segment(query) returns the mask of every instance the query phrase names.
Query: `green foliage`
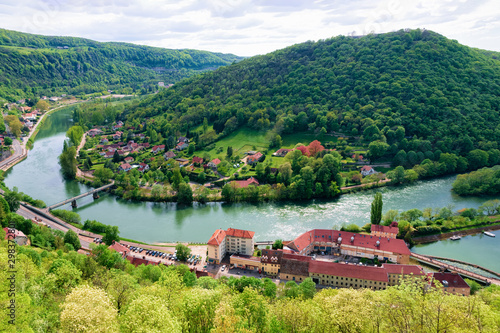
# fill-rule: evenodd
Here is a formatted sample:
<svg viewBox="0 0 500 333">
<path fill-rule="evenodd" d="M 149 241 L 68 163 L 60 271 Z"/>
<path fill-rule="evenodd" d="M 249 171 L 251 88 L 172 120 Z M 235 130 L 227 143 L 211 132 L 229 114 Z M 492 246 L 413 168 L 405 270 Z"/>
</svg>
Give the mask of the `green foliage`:
<svg viewBox="0 0 500 333">
<path fill-rule="evenodd" d="M 185 183 L 181 183 L 179 186 L 177 197 L 178 197 L 178 202 L 184 204 L 188 204 L 192 203 L 193 199 L 193 195 L 192 190 L 189 184 Z"/>
<path fill-rule="evenodd" d="M 276 250 L 277 249 L 283 249 L 283 241 L 280 239 L 277 240 L 276 239 L 272 246 L 272 249 Z"/>
<path fill-rule="evenodd" d="M 238 56 L 194 50 L 173 50 L 123 43 L 102 43 L 86 39 L 70 37 L 58 37 L 35 35 L 0 29 L 0 56 L 3 60 L 0 66 L 2 74 L 0 81 L 0 96 L 10 101 L 14 101 L 16 97 L 32 97 L 41 94 L 45 95 L 58 94 L 62 92 L 76 95 L 102 92 L 109 89 L 119 92 L 129 94 L 135 90 L 140 93 L 150 93 L 158 90 L 158 81 L 173 83 L 190 76 L 240 60 Z M 57 49 L 64 46 L 68 49 Z"/>
<path fill-rule="evenodd" d="M 491 168 L 485 168 L 466 174 L 458 175 L 452 186 L 454 192 L 460 195 L 479 195 L 483 194 L 488 195 L 495 195 L 500 193 L 500 166 L 495 166 Z"/>
<path fill-rule="evenodd" d="M 77 233 L 70 229 L 65 233 L 64 238 L 64 243 L 67 244 L 71 244 L 75 250 L 76 250 L 80 249 L 81 245 Z"/>
<path fill-rule="evenodd" d="M 8 211 L 12 212 L 16 212 L 18 209 L 20 205 L 20 201 L 22 200 L 23 194 L 22 192 L 18 192 L 18 188 L 17 187 L 13 187 L 12 191 L 6 191 L 4 197 L 9 207 Z"/>
<path fill-rule="evenodd" d="M 374 200 L 371 205 L 371 223 L 376 225 L 380 224 L 382 217 L 382 206 L 383 208 L 382 194 L 379 192 L 375 194 L 375 196 Z"/>
<path fill-rule="evenodd" d="M 59 164 L 60 164 L 63 175 L 66 179 L 75 179 L 77 170 L 76 152 L 76 148 L 73 146 L 65 148 L 59 157 Z"/>
<path fill-rule="evenodd" d="M 105 234 L 102 238 L 103 242 L 107 245 L 109 246 L 110 245 L 114 242 L 113 241 L 119 242 L 120 241 L 119 232 L 120 234 L 118 227 L 116 226 L 108 226 L 110 225 L 106 226 Z"/>
<path fill-rule="evenodd" d="M 78 225 L 81 221 L 81 218 L 79 214 L 75 212 L 70 211 L 61 209 L 56 209 L 49 211 L 55 216 L 56 216 L 69 223 L 78 223 Z"/>
<path fill-rule="evenodd" d="M 69 139 L 71 144 L 74 146 L 78 146 L 80 143 L 83 137 L 84 131 L 82 127 L 80 126 L 71 126 L 66 133 L 66 135 Z"/>
<path fill-rule="evenodd" d="M 191 249 L 185 245 L 183 244 L 177 244 L 176 247 L 177 252 L 176 255 L 179 260 L 184 262 L 185 261 L 187 260 L 191 253 Z"/>
</svg>

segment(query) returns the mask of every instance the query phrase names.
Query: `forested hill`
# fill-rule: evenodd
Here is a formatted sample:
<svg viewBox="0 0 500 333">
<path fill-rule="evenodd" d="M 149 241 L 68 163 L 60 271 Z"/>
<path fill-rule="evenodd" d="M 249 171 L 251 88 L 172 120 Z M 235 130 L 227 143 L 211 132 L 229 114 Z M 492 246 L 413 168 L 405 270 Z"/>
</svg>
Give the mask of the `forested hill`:
<svg viewBox="0 0 500 333">
<path fill-rule="evenodd" d="M 173 50 L 123 43 L 103 43 L 81 38 L 46 36 L 36 35 L 0 29 L 0 98 L 11 100 L 17 97 L 28 97 L 32 95 L 47 94 L 62 92 L 74 94 L 89 93 L 111 89 L 119 90 L 128 87 L 138 92 L 142 87 L 150 91 L 157 86 L 158 81 L 163 81 L 167 84 L 173 83 L 202 71 L 211 70 L 243 59 L 231 54 L 224 54 L 193 50 Z"/>
<path fill-rule="evenodd" d="M 257 128 L 274 129 L 278 133 L 291 133 L 297 131 L 338 131 L 350 135 L 363 135 L 368 142 L 376 140 L 387 141 L 394 155 L 400 149 L 452 151 L 463 155 L 475 147 L 488 150 L 500 142 L 500 63 L 497 59 L 499 54 L 470 48 L 431 31 L 423 30 L 412 30 L 359 37 L 340 37 L 294 45 L 266 55 L 253 57 L 210 73 L 188 79 L 145 102 L 130 114 L 130 118 L 166 114 L 174 114 L 168 118 L 190 126 L 202 123 L 204 116 L 214 123 L 215 130 L 230 132 L 239 126 L 248 125 Z M 413 136 L 423 140 L 412 141 L 418 147 L 410 147 Z"/>
</svg>

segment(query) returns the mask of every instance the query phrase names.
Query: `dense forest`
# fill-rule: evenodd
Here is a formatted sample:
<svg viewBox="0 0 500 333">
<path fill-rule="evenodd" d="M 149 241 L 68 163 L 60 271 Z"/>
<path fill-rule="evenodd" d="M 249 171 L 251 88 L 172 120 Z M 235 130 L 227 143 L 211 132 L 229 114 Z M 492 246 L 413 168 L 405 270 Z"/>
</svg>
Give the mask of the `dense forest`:
<svg viewBox="0 0 500 333">
<path fill-rule="evenodd" d="M 257 129 L 266 129 L 279 135 L 304 131 L 319 133 L 340 132 L 344 135 L 360 137 L 368 144 L 372 142 L 374 158 L 392 158 L 399 152 L 415 154 L 417 158 L 406 167 L 421 163 L 428 156 L 439 156 L 440 152 L 465 156 L 474 149 L 488 150 L 497 149 L 500 138 L 500 102 L 497 97 L 500 93 L 500 64 L 497 53 L 472 49 L 431 31 L 423 30 L 402 31 L 359 37 L 339 37 L 294 45 L 262 56 L 253 57 L 227 67 L 184 80 L 171 89 L 162 92 L 126 112 L 126 118 L 131 121 L 156 116 L 155 129 L 165 137 L 176 130 L 183 132 L 203 123 L 206 117 L 217 133 L 227 134 L 244 125 Z"/>
<path fill-rule="evenodd" d="M 345 289 L 325 289 L 317 292 L 314 282 L 309 278 L 298 285 L 294 280 L 278 286 L 269 278 L 259 279 L 251 277 L 213 279 L 209 277 L 198 277 L 185 266 L 133 266 L 118 253 L 102 245 L 96 246 L 89 256 L 72 251 L 72 246 L 63 245 L 62 239 L 52 245 L 48 243 L 42 248 L 16 247 L 15 274 L 9 266 L 7 241 L 3 240 L 4 231 L 0 228 L 0 275 L 1 281 L 0 303 L 5 310 L 0 312 L 0 331 L 5 332 L 246 332 L 447 332 L 498 332 L 500 325 L 500 287 L 493 285 L 481 290 L 478 284 L 470 281 L 474 295 L 467 297 L 444 293 L 436 288 L 423 289 L 422 282 L 408 282 L 381 291 Z M 41 226 L 46 234 L 51 230 Z M 11 292 L 15 284 L 15 297 Z"/>
<path fill-rule="evenodd" d="M 157 89 L 159 80 L 169 84 L 195 74 L 220 67 L 242 59 L 234 55 L 192 50 L 173 50 L 123 43 L 103 43 L 81 38 L 42 36 L 0 29 L 0 97 L 9 101 L 19 98 L 64 93 L 76 95 L 104 91 L 111 89 L 120 92 L 151 92 Z"/>
</svg>

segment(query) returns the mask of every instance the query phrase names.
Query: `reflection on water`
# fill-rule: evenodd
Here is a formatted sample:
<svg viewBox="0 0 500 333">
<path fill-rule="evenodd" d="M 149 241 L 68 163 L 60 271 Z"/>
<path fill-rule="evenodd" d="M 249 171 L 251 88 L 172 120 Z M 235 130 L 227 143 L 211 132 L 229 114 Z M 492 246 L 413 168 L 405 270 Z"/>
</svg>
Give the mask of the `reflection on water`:
<svg viewBox="0 0 500 333">
<path fill-rule="evenodd" d="M 178 206 L 174 203 L 131 202 L 109 195 L 104 195 L 96 201 L 89 197 L 79 200 L 77 212 L 85 219 L 95 219 L 107 224 L 118 225 L 122 236 L 147 242 L 185 241 L 198 242 L 206 242 L 215 229 L 232 227 L 246 229 L 255 231 L 257 240 L 291 239 L 308 230 L 315 228 L 339 228 L 343 225 L 354 223 L 360 226 L 370 222 L 370 205 L 376 192 L 383 193 L 384 211 L 395 209 L 400 211 L 416 208 L 420 209 L 452 206 L 455 210 L 467 207 L 477 208 L 487 199 L 475 197 L 463 198 L 452 194 L 450 190 L 454 177 L 447 177 L 402 187 L 388 187 L 342 196 L 336 199 L 327 201 L 323 200 L 295 203 L 290 202 L 251 204 L 242 203 L 232 204 L 219 203 L 195 204 L 191 207 Z M 8 187 L 18 186 L 19 189 L 35 198 L 40 198 L 50 205 L 87 191 L 87 186 L 74 182 L 67 182 L 62 179 L 57 159 L 62 150 L 66 130 L 71 126 L 71 110 L 65 110 L 51 115 L 44 124 L 37 137 L 34 148 L 29 154 L 27 159 L 14 167 L 6 176 L 5 181 Z M 451 244 L 451 252 L 447 252 L 447 256 L 460 255 L 457 245 Z M 488 261 L 493 251 L 483 251 L 482 261 Z M 473 248 L 463 247 L 463 253 L 472 253 Z M 427 245 L 425 249 L 433 251 L 433 245 Z M 443 249 L 448 249 L 446 243 L 442 244 Z M 491 261 L 496 261 L 495 257 L 491 257 Z M 62 208 L 71 209 L 68 205 Z M 462 240 L 460 244 L 468 244 Z"/>
</svg>

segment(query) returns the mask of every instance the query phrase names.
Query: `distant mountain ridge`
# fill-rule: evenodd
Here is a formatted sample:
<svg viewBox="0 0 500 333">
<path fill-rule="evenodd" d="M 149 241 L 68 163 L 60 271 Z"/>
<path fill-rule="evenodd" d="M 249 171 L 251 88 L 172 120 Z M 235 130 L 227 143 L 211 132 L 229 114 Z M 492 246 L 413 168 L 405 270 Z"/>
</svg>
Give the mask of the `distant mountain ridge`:
<svg viewBox="0 0 500 333">
<path fill-rule="evenodd" d="M 174 50 L 117 42 L 98 42 L 88 39 L 72 37 L 44 36 L 0 29 L 0 96 L 9 100 L 43 93 L 48 94 L 62 91 L 73 94 L 88 93 L 110 89 L 132 88 L 135 92 L 143 88 L 150 92 L 158 81 L 172 83 L 201 72 L 224 66 L 243 59 L 235 55 L 193 50 Z M 165 68 L 158 72 L 157 68 Z"/>
<path fill-rule="evenodd" d="M 277 133 L 293 133 L 298 131 L 327 132 L 339 132 L 355 136 L 362 136 L 368 141 L 386 141 L 390 148 L 389 153 L 393 156 L 401 149 L 423 152 L 441 151 L 455 152 L 462 155 L 475 148 L 488 149 L 499 148 L 500 136 L 500 70 L 499 53 L 471 48 L 429 30 L 401 31 L 355 38 L 343 36 L 312 42 L 301 43 L 265 55 L 252 57 L 209 73 L 182 81 L 172 89 L 157 94 L 127 113 L 129 118 L 151 116 L 166 117 L 180 129 L 198 126 L 207 118 L 218 132 L 231 132 L 241 126 L 273 130 Z"/>
</svg>

